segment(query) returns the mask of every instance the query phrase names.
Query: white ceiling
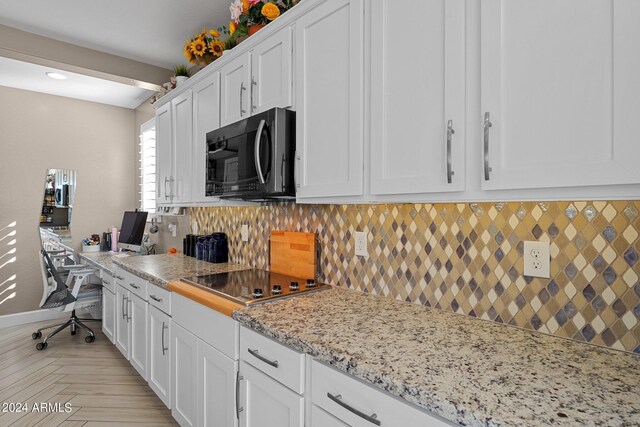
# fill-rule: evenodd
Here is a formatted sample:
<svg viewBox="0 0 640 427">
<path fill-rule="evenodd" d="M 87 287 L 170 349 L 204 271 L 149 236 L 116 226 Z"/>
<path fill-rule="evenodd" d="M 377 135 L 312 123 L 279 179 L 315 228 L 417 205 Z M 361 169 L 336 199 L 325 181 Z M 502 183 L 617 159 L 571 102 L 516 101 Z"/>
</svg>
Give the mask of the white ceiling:
<svg viewBox="0 0 640 427">
<path fill-rule="evenodd" d="M 106 104 L 134 109 L 156 92 L 137 87 L 112 81 L 69 72 L 39 65 L 2 57 L 0 57 L 0 85 L 27 90 Z M 45 72 L 56 72 L 68 77 L 64 80 L 56 80 L 47 76 Z"/>
<path fill-rule="evenodd" d="M 69 43 L 171 69 L 176 65 L 186 63 L 182 52 L 185 41 L 205 26 L 209 29 L 224 25 L 229 21 L 229 0 L 113 0 L 103 1 L 71 0 L 60 1 L 42 0 L 21 0 L 19 1 L 3 1 L 0 10 L 0 23 L 15 28 Z"/>
</svg>

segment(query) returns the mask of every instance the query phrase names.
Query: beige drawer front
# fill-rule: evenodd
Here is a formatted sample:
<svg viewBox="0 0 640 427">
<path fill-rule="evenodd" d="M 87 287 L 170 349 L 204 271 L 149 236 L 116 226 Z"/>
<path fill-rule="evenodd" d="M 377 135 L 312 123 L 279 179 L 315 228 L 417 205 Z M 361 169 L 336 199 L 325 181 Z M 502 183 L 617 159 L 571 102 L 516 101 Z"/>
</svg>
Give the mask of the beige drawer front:
<svg viewBox="0 0 640 427">
<path fill-rule="evenodd" d="M 116 281 L 115 277 L 106 271 L 104 270 L 100 270 L 100 276 L 102 280 L 102 283 L 103 287 L 110 291 L 113 295 L 115 293 L 115 289 Z"/>
<path fill-rule="evenodd" d="M 118 267 L 116 270 L 116 283 L 122 285 L 126 289 L 130 291 L 146 301 L 148 300 L 147 291 L 147 283 L 145 280 Z"/>
<path fill-rule="evenodd" d="M 368 385 L 353 377 L 313 360 L 311 364 L 311 397 L 312 403 L 349 425 L 355 427 L 369 427 L 376 426 L 387 427 L 404 426 L 441 427 L 454 425 L 403 401 L 398 398 L 372 386 Z"/>
<path fill-rule="evenodd" d="M 245 327 L 240 327 L 240 359 L 255 367 L 299 394 L 304 392 L 305 355 L 296 351 L 265 336 L 255 332 Z"/>
<path fill-rule="evenodd" d="M 225 315 L 176 293 L 172 293 L 171 300 L 172 321 L 196 336 L 233 360 L 238 360 L 238 332 L 239 326 L 238 322 Z"/>
<path fill-rule="evenodd" d="M 147 288 L 148 296 L 148 301 L 149 303 L 162 311 L 166 314 L 171 315 L 171 292 L 158 286 L 152 284 L 148 284 Z"/>
</svg>

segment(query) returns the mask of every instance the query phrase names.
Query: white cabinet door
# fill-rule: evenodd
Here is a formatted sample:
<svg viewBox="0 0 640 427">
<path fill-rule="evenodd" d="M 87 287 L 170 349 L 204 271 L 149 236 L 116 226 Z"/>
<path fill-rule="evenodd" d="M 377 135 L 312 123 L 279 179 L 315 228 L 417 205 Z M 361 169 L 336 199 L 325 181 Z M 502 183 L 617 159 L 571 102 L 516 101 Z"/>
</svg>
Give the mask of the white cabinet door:
<svg viewBox="0 0 640 427">
<path fill-rule="evenodd" d="M 216 200 L 212 197 L 206 198 L 206 177 L 207 173 L 206 169 L 207 151 L 206 134 L 211 131 L 220 128 L 220 72 L 215 72 L 205 78 L 192 88 L 193 94 L 193 155 L 192 166 L 193 170 L 192 177 L 192 198 L 194 202 L 209 201 Z"/>
<path fill-rule="evenodd" d="M 391 0 L 381 0 L 377 6 L 372 8 L 372 44 L 375 53 L 371 55 L 371 115 L 371 193 L 380 195 L 459 191 L 464 189 L 465 177 L 465 0 L 411 0 L 401 8 Z M 407 29 L 411 29 L 411 36 L 407 37 Z"/>
<path fill-rule="evenodd" d="M 190 89 L 171 100 L 173 135 L 173 169 L 171 186 L 172 190 L 171 197 L 173 203 L 191 202 L 192 152 L 193 139 L 192 141 L 193 123 L 192 118 L 193 114 L 192 93 Z"/>
<path fill-rule="evenodd" d="M 363 44 L 363 0 L 336 0 L 323 3 L 298 19 L 295 26 L 296 96 L 296 166 L 297 198 L 304 198 L 361 195 L 363 191 Z"/>
<path fill-rule="evenodd" d="M 102 322 L 102 330 L 106 337 L 113 343 L 115 342 L 115 330 L 116 312 L 115 295 L 107 289 L 103 287 Z"/>
<path fill-rule="evenodd" d="M 235 122 L 249 115 L 249 97 L 250 67 L 248 54 L 243 54 L 222 67 L 220 71 L 221 87 L 221 127 Z"/>
<path fill-rule="evenodd" d="M 343 422 L 337 418 L 321 409 L 315 405 L 311 405 L 311 427 L 349 427 L 349 425 Z"/>
<path fill-rule="evenodd" d="M 128 361 L 130 356 L 130 317 L 129 291 L 119 285 L 116 288 L 115 298 L 116 308 L 116 346 Z"/>
<path fill-rule="evenodd" d="M 173 155 L 172 150 L 172 131 L 171 104 L 167 103 L 157 109 L 156 114 L 156 171 L 157 193 L 157 200 L 159 204 L 167 204 L 171 202 L 170 197 L 171 193 L 170 186 L 171 183 Z"/>
<path fill-rule="evenodd" d="M 292 105 L 292 40 L 291 27 L 285 27 L 256 46 L 251 52 L 251 72 L 250 111 L 252 115 L 276 107 L 286 108 Z"/>
<path fill-rule="evenodd" d="M 171 336 L 171 318 L 166 314 L 155 307 L 150 305 L 148 311 L 147 323 L 148 333 L 148 384 L 168 408 L 171 409 L 171 348 L 170 344 Z"/>
<path fill-rule="evenodd" d="M 482 189 L 514 189 L 638 183 L 640 179 L 640 145 L 637 140 L 640 129 L 637 113 L 640 109 L 640 59 L 637 41 L 640 37 L 640 2 L 629 0 L 576 0 L 554 1 L 524 0 L 483 0 L 481 4 L 481 107 L 487 125 L 484 130 Z"/>
<path fill-rule="evenodd" d="M 198 378 L 197 406 L 198 414 L 198 425 L 210 427 L 230 427 L 237 426 L 236 409 L 236 386 L 237 362 L 232 360 L 214 348 L 198 339 L 198 360 L 197 364 Z"/>
<path fill-rule="evenodd" d="M 197 337 L 173 322 L 171 333 L 171 342 L 170 346 L 172 349 L 171 361 L 172 405 L 172 415 L 182 427 L 192 427 L 197 425 L 197 353 L 198 341 Z"/>
<path fill-rule="evenodd" d="M 240 406 L 244 408 L 240 413 L 240 427 L 299 427 L 304 425 L 304 401 L 302 397 L 263 373 L 244 362 L 241 362 L 239 375 L 241 379 L 241 391 Z"/>
<path fill-rule="evenodd" d="M 129 291 L 130 307 L 131 312 L 130 315 L 130 361 L 132 365 L 138 372 L 142 378 L 147 379 L 147 315 L 148 303 L 138 296 Z"/>
</svg>

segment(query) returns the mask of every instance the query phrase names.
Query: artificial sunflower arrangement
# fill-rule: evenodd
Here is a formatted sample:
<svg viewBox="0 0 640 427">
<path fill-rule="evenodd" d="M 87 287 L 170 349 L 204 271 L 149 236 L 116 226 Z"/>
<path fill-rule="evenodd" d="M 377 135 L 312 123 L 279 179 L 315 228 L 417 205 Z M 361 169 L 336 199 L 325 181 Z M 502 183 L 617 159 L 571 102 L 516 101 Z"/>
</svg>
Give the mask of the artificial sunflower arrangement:
<svg viewBox="0 0 640 427">
<path fill-rule="evenodd" d="M 230 37 L 236 40 L 242 37 L 251 35 L 272 21 L 276 19 L 283 13 L 297 4 L 299 0 L 281 0 L 273 1 L 251 0 L 234 0 L 230 7 L 231 19 L 229 23 L 229 28 L 223 27 L 223 29 L 229 33 Z"/>
<path fill-rule="evenodd" d="M 216 30 L 203 28 L 202 33 L 194 35 L 194 38 L 187 40 L 184 49 L 184 55 L 191 64 L 195 64 L 201 66 L 205 66 L 221 56 L 225 48 L 225 42 L 220 39 L 220 33 Z"/>
</svg>

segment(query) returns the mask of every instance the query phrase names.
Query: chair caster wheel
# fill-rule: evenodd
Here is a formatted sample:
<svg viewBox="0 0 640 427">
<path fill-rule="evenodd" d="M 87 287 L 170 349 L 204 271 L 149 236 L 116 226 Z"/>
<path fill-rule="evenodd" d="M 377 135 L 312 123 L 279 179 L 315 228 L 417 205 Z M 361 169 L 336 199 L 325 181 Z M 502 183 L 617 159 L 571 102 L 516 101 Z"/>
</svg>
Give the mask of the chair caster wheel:
<svg viewBox="0 0 640 427">
<path fill-rule="evenodd" d="M 89 335 L 85 337 L 85 342 L 87 343 L 91 343 L 95 341 L 95 336 Z"/>
<path fill-rule="evenodd" d="M 40 332 L 36 332 L 32 333 L 32 339 L 35 340 L 36 340 L 42 337 L 42 333 Z"/>
<path fill-rule="evenodd" d="M 39 351 L 46 349 L 48 345 L 45 341 L 44 343 L 39 343 L 36 345 L 36 349 Z"/>
<path fill-rule="evenodd" d="M 75 330 L 71 330 L 71 335 L 76 335 L 77 332 Z"/>
</svg>

